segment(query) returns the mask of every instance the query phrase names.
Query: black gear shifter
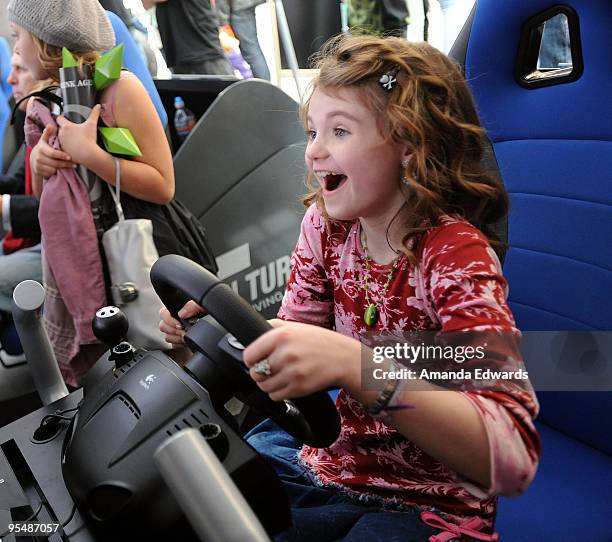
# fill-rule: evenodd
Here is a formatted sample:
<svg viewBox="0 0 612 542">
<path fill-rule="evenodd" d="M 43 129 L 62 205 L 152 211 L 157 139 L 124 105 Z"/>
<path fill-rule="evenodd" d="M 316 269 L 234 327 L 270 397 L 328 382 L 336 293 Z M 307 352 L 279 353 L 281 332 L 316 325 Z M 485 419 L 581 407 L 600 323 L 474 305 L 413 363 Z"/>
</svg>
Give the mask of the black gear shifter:
<svg viewBox="0 0 612 542">
<path fill-rule="evenodd" d="M 92 329 L 96 338 L 105 344 L 111 349 L 125 339 L 129 328 L 129 323 L 127 318 L 123 312 L 117 307 L 113 306 L 106 306 L 97 311 L 92 322 Z"/>
<path fill-rule="evenodd" d="M 92 322 L 92 329 L 96 338 L 108 346 L 111 350 L 111 355 L 109 359 L 115 362 L 116 367 L 119 368 L 130 361 L 134 358 L 134 349 L 130 343 L 123 341 L 126 337 L 129 327 L 129 322 L 126 316 L 118 307 L 112 306 L 106 306 L 97 311 Z"/>
</svg>

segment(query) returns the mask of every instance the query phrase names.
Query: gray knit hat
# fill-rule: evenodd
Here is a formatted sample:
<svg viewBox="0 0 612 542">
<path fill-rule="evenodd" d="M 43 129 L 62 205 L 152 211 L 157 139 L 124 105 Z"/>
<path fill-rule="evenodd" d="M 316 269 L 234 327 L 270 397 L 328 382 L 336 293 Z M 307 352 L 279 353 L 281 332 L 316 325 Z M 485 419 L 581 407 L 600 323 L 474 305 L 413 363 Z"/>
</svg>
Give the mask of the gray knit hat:
<svg viewBox="0 0 612 542">
<path fill-rule="evenodd" d="M 9 21 L 20 26 L 48 44 L 60 47 L 65 47 L 74 52 L 97 51 L 104 51 L 113 47 L 115 43 L 115 35 L 110 22 L 104 10 L 97 0 L 10 0 L 8 6 L 8 17 Z"/>
</svg>

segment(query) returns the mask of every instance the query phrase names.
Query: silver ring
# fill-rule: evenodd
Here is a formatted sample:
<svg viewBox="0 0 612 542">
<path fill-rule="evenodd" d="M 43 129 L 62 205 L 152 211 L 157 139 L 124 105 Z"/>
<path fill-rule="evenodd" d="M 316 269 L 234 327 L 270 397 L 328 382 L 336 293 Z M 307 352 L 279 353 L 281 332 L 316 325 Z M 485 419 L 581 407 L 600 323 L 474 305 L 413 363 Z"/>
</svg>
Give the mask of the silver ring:
<svg viewBox="0 0 612 542">
<path fill-rule="evenodd" d="M 269 361 L 265 359 L 254 365 L 254 372 L 260 375 L 268 376 L 268 377 L 272 375 L 271 368 Z"/>
</svg>

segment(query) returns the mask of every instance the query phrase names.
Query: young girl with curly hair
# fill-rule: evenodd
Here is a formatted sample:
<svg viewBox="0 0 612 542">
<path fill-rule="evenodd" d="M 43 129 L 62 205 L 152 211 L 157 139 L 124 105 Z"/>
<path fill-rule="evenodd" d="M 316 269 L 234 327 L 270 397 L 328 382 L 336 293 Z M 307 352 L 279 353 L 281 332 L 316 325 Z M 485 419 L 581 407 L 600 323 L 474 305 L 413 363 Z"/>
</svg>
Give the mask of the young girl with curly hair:
<svg viewBox="0 0 612 542">
<path fill-rule="evenodd" d="M 362 348 L 376 335 L 431 331 L 450 335 L 484 330 L 509 340 L 492 341 L 486 352 L 500 359 L 520 360 L 515 323 L 506 301 L 507 289 L 489 226 L 504 217 L 509 203 L 504 188 L 488 176 L 481 165 L 485 140 L 472 97 L 459 70 L 447 57 L 427 44 L 410 43 L 402 39 L 342 36 L 329 41 L 318 56 L 312 93 L 303 108 L 308 140 L 305 155 L 311 188 L 284 300 L 273 328 L 248 346 L 243 354 L 253 380 L 274 400 L 290 399 L 333 387 L 340 388 L 336 403 L 342 420 L 338 441 L 323 450 L 301 445 L 268 420 L 250 432 L 249 442 L 270 460 L 285 483 L 292 509 L 294 528 L 278 536 L 277 540 L 401 540 L 498 539 L 493 533 L 497 495 L 519 495 L 533 479 L 539 456 L 539 440 L 532 421 L 539 407 L 529 381 L 487 388 L 437 389 L 428 382 L 389 377 L 381 390 L 363 384 Z M 160 326 L 170 342 L 181 343 L 183 332 L 165 311 Z M 199 308 L 191 301 L 179 316 L 194 314 Z M 398 369 L 398 361 L 390 359 L 384 368 Z"/>
</svg>

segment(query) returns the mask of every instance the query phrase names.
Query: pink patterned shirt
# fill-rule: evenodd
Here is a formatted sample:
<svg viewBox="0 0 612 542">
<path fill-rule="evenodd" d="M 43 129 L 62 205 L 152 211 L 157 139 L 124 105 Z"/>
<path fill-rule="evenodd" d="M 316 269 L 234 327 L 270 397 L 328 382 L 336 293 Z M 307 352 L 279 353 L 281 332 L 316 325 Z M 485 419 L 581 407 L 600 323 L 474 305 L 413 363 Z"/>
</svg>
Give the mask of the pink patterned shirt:
<svg viewBox="0 0 612 542">
<path fill-rule="evenodd" d="M 535 474 L 539 456 L 539 440 L 532 421 L 539 407 L 530 386 L 519 389 L 463 392 L 477 410 L 486 429 L 490 448 L 492 487 L 487 490 L 478 487 L 427 454 L 392 428 L 368 415 L 359 402 L 341 389 L 336 402 L 342 421 L 341 435 L 330 448 L 318 449 L 304 446 L 299 457 L 320 485 L 337 487 L 343 492 L 364 501 L 378 502 L 392 507 L 406 505 L 425 510 L 436 509 L 455 522 L 474 516 L 482 518 L 489 529 L 494 525 L 497 494 L 514 495 L 525 490 Z M 517 332 L 512 315 L 506 303 L 507 287 L 498 258 L 481 232 L 463 220 L 445 217 L 439 226 L 431 229 L 421 240 L 416 251 L 420 263 L 414 267 L 405 257 L 400 260 L 388 290 L 374 332 L 391 332 L 435 330 L 450 331 L 488 327 Z M 301 226 L 301 233 L 292 258 L 292 270 L 279 314 L 280 318 L 323 326 L 359 340 L 363 333 L 374 331 L 364 324 L 363 315 L 366 304 L 363 286 L 364 259 L 359 222 L 349 223 L 332 222 L 328 232 L 319 210 L 313 205 L 307 211 Z M 388 266 L 371 262 L 370 290 L 377 301 L 388 274 Z"/>
</svg>

